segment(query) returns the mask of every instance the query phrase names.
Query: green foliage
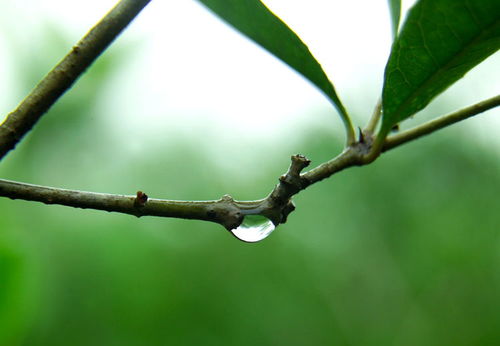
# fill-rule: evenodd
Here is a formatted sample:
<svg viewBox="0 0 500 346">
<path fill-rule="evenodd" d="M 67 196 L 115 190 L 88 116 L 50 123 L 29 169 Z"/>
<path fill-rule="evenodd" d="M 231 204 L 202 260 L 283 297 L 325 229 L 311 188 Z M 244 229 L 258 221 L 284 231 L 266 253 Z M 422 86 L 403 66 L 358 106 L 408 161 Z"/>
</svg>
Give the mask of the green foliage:
<svg viewBox="0 0 500 346">
<path fill-rule="evenodd" d="M 386 132 L 395 124 L 411 116 L 426 106 L 432 99 L 458 80 L 467 72 L 500 48 L 500 2 L 496 0 L 469 1 L 465 0 L 421 0 L 411 9 L 392 50 L 385 72 L 383 95 L 383 128 Z"/>
<path fill-rule="evenodd" d="M 382 96 L 383 104 L 382 132 L 384 136 L 395 124 L 411 116 L 423 108 L 435 97 L 463 76 L 471 69 L 500 48 L 500 2 L 493 0 L 472 1 L 462 0 L 420 0 L 410 11 L 399 36 L 397 36 L 401 9 L 401 0 L 388 0 L 395 40 L 386 69 Z M 345 123 L 350 127 L 350 121 L 346 111 L 327 76 L 306 46 L 293 31 L 258 0 L 199 0 L 235 28 L 279 58 L 307 78 L 324 92 L 338 109 Z"/>
<path fill-rule="evenodd" d="M 287 64 L 308 79 L 327 95 L 336 107 L 344 121 L 350 123 L 347 113 L 336 92 L 333 85 L 328 78 L 320 65 L 312 55 L 308 48 L 292 30 L 280 19 L 275 15 L 259 0 L 198 0 L 238 30 Z"/>
<path fill-rule="evenodd" d="M 399 26 L 401 11 L 401 0 L 388 0 L 392 25 L 393 37 L 395 38 L 397 35 L 398 30 Z"/>
</svg>

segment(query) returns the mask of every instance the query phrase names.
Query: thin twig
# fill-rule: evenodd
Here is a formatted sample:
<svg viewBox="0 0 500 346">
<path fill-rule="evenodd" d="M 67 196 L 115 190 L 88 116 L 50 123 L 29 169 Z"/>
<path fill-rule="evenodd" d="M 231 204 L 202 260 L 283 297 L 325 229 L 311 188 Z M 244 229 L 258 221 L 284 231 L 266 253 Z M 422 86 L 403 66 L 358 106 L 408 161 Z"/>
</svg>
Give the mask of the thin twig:
<svg viewBox="0 0 500 346">
<path fill-rule="evenodd" d="M 24 136 L 60 97 L 112 42 L 135 17 L 151 0 L 122 0 L 81 39 L 54 69 L 50 71 L 19 105 L 14 111 L 10 113 L 0 126 L 0 160 L 4 157 Z"/>
<path fill-rule="evenodd" d="M 386 151 L 418 138 L 429 134 L 448 126 L 496 107 L 500 105 L 500 95 L 496 96 L 478 103 L 455 112 L 435 119 L 416 127 L 387 138 L 383 146 L 383 151 Z"/>
</svg>

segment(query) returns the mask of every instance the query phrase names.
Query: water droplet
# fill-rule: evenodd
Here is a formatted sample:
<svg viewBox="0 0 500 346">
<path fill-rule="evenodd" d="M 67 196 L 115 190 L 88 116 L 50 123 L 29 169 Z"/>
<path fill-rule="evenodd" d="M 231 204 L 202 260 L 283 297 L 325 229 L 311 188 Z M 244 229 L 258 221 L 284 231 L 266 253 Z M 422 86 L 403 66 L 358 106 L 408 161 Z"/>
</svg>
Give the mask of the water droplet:
<svg viewBox="0 0 500 346">
<path fill-rule="evenodd" d="M 263 216 L 259 215 L 246 215 L 242 223 L 238 228 L 231 230 L 234 236 L 241 240 L 245 242 L 257 242 L 262 240 L 275 230 L 275 226 L 270 220 Z"/>
</svg>

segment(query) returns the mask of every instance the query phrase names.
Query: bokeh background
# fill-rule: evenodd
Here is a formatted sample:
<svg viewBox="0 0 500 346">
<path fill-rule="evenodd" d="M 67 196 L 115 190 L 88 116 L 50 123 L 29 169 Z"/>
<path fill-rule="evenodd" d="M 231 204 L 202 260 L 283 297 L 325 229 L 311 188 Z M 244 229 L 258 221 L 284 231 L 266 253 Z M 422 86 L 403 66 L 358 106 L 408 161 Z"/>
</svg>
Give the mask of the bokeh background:
<svg viewBox="0 0 500 346">
<path fill-rule="evenodd" d="M 257 244 L 241 243 L 219 226 L 203 222 L 132 216 L 0 199 L 0 345 L 468 345 L 500 345 L 500 172 L 499 111 L 495 110 L 388 153 L 370 166 L 349 169 L 300 193 L 295 199 L 298 209 L 268 238 Z M 265 197 L 288 166 L 290 154 L 303 153 L 317 165 L 333 157 L 342 149 L 342 126 L 334 110 L 319 92 L 285 66 L 222 23 L 194 1 L 152 2 L 130 28 L 52 109 L 14 151 L 0 165 L 0 177 L 30 183 L 110 193 L 133 194 L 139 189 L 156 198 L 214 200 L 227 193 L 240 200 Z M 350 5 L 316 0 L 308 2 L 274 0 L 265 2 L 302 36 L 328 72 L 358 125 L 364 125 L 380 92 L 383 68 L 390 46 L 390 27 L 384 1 Z M 5 116 L 115 1 L 81 1 L 0 1 L 0 111 Z M 500 86 L 495 74 L 500 64 L 498 53 L 474 70 L 403 127 L 409 126 L 499 93 Z"/>
</svg>

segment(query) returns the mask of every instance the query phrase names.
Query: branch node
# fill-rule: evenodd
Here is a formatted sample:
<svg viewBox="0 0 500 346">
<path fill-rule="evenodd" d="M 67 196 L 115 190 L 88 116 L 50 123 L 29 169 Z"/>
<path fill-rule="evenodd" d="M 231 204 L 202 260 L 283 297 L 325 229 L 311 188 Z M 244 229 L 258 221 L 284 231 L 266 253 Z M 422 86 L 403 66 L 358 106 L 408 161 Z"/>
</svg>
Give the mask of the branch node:
<svg viewBox="0 0 500 346">
<path fill-rule="evenodd" d="M 148 199 L 148 195 L 144 193 L 141 191 L 137 191 L 136 196 L 134 200 L 134 207 L 136 208 L 140 208 L 144 207 Z"/>
<path fill-rule="evenodd" d="M 217 203 L 214 208 L 210 208 L 207 213 L 207 216 L 214 219 L 222 225 L 228 230 L 231 230 L 238 227 L 242 223 L 244 216 L 240 209 L 234 200 L 230 195 L 224 195 Z"/>
<path fill-rule="evenodd" d="M 371 133 L 364 131 L 359 128 L 359 141 L 354 144 L 351 149 L 353 149 L 356 157 L 358 158 L 359 164 L 365 164 L 366 158 L 375 155 L 372 151 L 377 148 L 374 148 L 374 137 Z"/>
<path fill-rule="evenodd" d="M 234 199 L 228 194 L 224 194 L 226 195 L 223 195 L 220 201 L 223 202 L 234 202 Z"/>
</svg>

